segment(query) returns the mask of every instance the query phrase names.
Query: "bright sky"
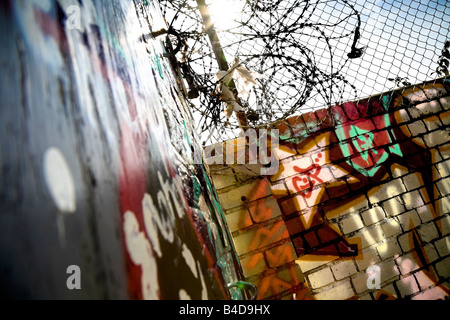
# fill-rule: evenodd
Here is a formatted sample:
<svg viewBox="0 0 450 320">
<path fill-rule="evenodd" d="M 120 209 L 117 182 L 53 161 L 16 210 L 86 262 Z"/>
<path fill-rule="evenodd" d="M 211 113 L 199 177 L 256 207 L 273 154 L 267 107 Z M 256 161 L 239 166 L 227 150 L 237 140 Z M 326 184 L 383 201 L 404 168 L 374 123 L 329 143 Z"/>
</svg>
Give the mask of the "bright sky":
<svg viewBox="0 0 450 320">
<path fill-rule="evenodd" d="M 340 101 L 332 101 L 335 104 L 367 97 L 397 88 L 396 83 L 387 79 L 396 77 L 405 78 L 412 85 L 438 77 L 431 74 L 437 68 L 437 61 L 446 40 L 450 40 L 450 1 L 442 0 L 405 0 L 401 1 L 389 0 L 348 0 L 361 15 L 361 37 L 357 47 L 366 47 L 364 55 L 360 58 L 350 60 L 342 70 L 346 80 L 356 87 L 356 93 L 348 86 L 342 97 L 335 97 Z M 239 19 L 245 0 L 209 0 L 211 13 L 222 45 L 226 47 L 234 38 L 228 34 L 219 31 L 233 27 L 233 19 Z M 310 0 L 311 4 L 317 3 L 317 9 L 310 18 L 310 22 L 334 24 L 354 12 L 341 0 Z M 330 72 L 331 58 L 324 41 L 317 39 L 314 34 L 305 34 L 297 41 L 301 41 L 312 50 L 321 69 Z M 353 36 L 332 41 L 334 66 L 342 65 L 350 51 Z M 328 35 L 344 34 L 355 29 L 358 20 L 354 16 L 333 27 L 322 27 Z M 317 94 L 299 113 L 327 107 L 326 102 Z M 234 58 L 233 50 L 226 51 L 228 62 L 230 66 Z M 248 50 L 257 51 L 257 41 Z"/>
<path fill-rule="evenodd" d="M 349 81 L 356 86 L 359 98 L 365 97 L 393 89 L 396 84 L 387 78 L 403 77 L 413 84 L 436 77 L 430 74 L 437 66 L 436 62 L 446 40 L 450 39 L 450 2 L 443 0 L 428 1 L 410 0 L 397 1 L 391 0 L 349 0 L 362 15 L 361 37 L 358 47 L 367 47 L 365 54 L 362 58 L 352 60 L 343 71 Z M 233 25 L 232 21 L 233 17 L 239 18 L 243 0 L 211 0 L 211 10 L 217 29 L 226 29 Z M 311 18 L 315 22 L 336 22 L 353 11 L 341 1 L 334 1 L 320 1 L 319 8 Z M 349 50 L 348 43 L 337 41 L 332 44 L 336 49 L 334 53 L 334 62 L 342 62 Z M 305 37 L 304 42 L 317 46 L 316 53 L 325 69 L 330 60 L 329 55 L 320 50 L 326 45 L 318 40 L 315 44 L 311 42 L 311 38 Z M 347 20 L 348 26 L 341 24 L 333 30 L 328 28 L 329 32 L 342 32 L 339 28 L 343 27 L 347 30 L 352 30 L 357 22 L 356 18 Z M 348 98 L 343 100 L 351 100 L 355 97 L 349 92 Z M 221 41 L 226 46 L 227 38 L 222 36 Z"/>
<path fill-rule="evenodd" d="M 368 1 L 356 1 L 356 9 L 362 13 L 362 19 L 363 23 L 361 45 L 368 46 L 365 56 L 349 68 L 348 75 L 355 78 L 355 85 L 362 93 L 362 97 L 383 92 L 391 89 L 396 85 L 392 82 L 386 78 L 405 77 L 413 84 L 437 77 L 429 74 L 437 67 L 437 61 L 446 40 L 450 40 L 450 2 L 444 0 L 434 1 L 426 1 L 410 0 L 398 1 L 370 0 Z"/>
</svg>

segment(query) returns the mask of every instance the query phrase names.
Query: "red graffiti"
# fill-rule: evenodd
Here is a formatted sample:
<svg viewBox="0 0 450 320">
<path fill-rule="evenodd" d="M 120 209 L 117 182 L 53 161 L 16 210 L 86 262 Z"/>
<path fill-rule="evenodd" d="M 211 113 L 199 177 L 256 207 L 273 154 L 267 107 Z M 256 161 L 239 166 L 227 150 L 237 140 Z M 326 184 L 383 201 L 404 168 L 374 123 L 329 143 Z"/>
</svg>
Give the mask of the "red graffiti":
<svg viewBox="0 0 450 320">
<path fill-rule="evenodd" d="M 317 183 L 321 183 L 325 182 L 319 177 L 321 170 L 321 166 L 316 163 L 304 169 L 298 167 L 297 165 L 292 168 L 297 172 L 306 175 L 302 178 L 297 176 L 292 179 L 293 184 L 296 191 L 301 193 L 304 198 L 310 198 L 312 194 L 312 190 Z M 318 159 L 315 159 L 316 162 L 319 162 L 322 157 L 322 154 L 318 154 Z"/>
</svg>

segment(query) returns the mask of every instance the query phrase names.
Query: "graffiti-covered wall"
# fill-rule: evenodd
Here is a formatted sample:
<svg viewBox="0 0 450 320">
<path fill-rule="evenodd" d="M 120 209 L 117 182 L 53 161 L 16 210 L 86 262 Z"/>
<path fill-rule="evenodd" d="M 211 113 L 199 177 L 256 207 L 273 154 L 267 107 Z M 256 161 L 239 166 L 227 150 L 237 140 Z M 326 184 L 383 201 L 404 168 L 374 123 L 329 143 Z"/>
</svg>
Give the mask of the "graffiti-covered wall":
<svg viewBox="0 0 450 320">
<path fill-rule="evenodd" d="M 443 299 L 448 298 L 450 286 L 450 183 L 449 154 L 450 82 L 441 79 L 418 85 L 290 118 L 265 128 L 279 133 L 269 135 L 272 143 L 268 144 L 278 159 L 278 166 L 268 174 L 260 174 L 266 162 L 251 162 L 256 156 L 249 146 L 250 135 L 225 143 L 222 152 L 228 157 L 210 157 L 214 178 L 245 276 L 259 288 L 259 298 L 306 299 Z M 239 160 L 239 150 L 244 150 L 246 157 Z"/>
<path fill-rule="evenodd" d="M 232 242 L 224 225 L 223 213 L 202 160 L 202 149 L 198 146 L 190 113 L 166 51 L 163 38 L 142 37 L 167 27 L 156 1 L 126 0 L 101 1 L 85 0 L 9 0 L 0 3 L 0 60 L 2 71 L 0 78 L 1 107 L 0 126 L 1 137 L 0 144 L 0 284 L 2 297 L 32 299 L 220 299 L 230 297 L 226 284 L 239 278 L 239 265 L 233 254 Z"/>
</svg>

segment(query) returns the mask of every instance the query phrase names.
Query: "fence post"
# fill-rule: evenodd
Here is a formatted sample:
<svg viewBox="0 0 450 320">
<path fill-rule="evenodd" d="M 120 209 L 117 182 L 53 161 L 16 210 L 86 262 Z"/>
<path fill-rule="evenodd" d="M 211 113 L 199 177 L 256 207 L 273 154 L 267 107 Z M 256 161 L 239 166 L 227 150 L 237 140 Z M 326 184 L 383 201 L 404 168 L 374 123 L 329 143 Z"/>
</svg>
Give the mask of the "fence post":
<svg viewBox="0 0 450 320">
<path fill-rule="evenodd" d="M 208 7 L 205 2 L 205 0 L 196 0 L 199 10 L 201 14 L 206 33 L 208 36 L 210 41 L 220 70 L 224 71 L 228 71 L 229 67 L 224 53 L 217 34 L 215 30 L 213 21 L 211 20 L 211 16 Z M 235 111 L 240 127 L 243 131 L 249 127 L 248 119 L 244 111 L 239 112 Z M 230 85 L 233 93 L 238 103 L 241 105 L 235 83 L 232 79 Z"/>
</svg>

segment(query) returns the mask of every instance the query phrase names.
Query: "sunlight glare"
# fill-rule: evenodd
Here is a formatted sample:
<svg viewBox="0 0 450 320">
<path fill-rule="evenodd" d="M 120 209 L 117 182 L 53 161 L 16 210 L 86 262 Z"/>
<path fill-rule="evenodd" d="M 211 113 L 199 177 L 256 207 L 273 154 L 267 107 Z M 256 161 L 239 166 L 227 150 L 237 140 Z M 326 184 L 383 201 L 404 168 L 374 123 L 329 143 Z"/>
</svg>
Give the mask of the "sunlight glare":
<svg viewBox="0 0 450 320">
<path fill-rule="evenodd" d="M 237 26 L 236 20 L 239 20 L 245 1 L 239 0 L 212 0 L 209 6 L 209 10 L 213 21 L 216 28 L 223 30 L 227 30 Z"/>
</svg>

